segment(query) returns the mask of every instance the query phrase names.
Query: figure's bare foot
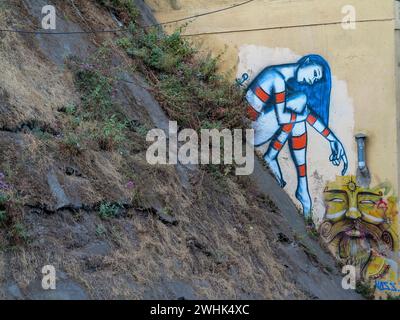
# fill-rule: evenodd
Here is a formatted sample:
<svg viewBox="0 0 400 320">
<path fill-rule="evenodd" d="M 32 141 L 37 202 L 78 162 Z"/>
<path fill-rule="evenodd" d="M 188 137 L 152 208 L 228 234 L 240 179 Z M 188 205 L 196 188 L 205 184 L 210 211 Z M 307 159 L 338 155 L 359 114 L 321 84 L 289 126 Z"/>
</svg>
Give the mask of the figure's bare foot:
<svg viewBox="0 0 400 320">
<path fill-rule="evenodd" d="M 307 219 L 311 218 L 311 208 L 312 206 L 311 199 L 308 192 L 307 188 L 303 188 L 301 187 L 297 189 L 296 193 L 296 197 L 299 201 L 301 204 L 303 208 L 303 212 L 305 219 Z"/>
</svg>

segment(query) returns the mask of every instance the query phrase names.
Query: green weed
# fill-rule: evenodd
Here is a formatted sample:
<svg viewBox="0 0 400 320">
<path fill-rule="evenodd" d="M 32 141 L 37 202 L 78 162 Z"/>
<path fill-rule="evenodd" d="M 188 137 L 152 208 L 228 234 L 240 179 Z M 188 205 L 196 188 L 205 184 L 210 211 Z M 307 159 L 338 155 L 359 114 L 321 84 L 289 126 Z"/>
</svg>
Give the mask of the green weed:
<svg viewBox="0 0 400 320">
<path fill-rule="evenodd" d="M 109 203 L 110 202 L 105 202 L 100 205 L 99 214 L 100 218 L 104 220 L 115 218 L 118 214 L 120 208 L 117 205 Z"/>
<path fill-rule="evenodd" d="M 104 126 L 100 132 L 98 138 L 100 147 L 104 150 L 111 150 L 120 147 L 126 140 L 125 132 L 127 127 L 127 121 L 122 122 L 118 119 L 116 115 L 112 115 L 109 119 L 104 122 Z"/>
<path fill-rule="evenodd" d="M 371 286 L 371 284 L 366 282 L 358 281 L 356 285 L 356 292 L 361 295 L 365 298 L 369 300 L 374 300 L 375 286 Z"/>
</svg>

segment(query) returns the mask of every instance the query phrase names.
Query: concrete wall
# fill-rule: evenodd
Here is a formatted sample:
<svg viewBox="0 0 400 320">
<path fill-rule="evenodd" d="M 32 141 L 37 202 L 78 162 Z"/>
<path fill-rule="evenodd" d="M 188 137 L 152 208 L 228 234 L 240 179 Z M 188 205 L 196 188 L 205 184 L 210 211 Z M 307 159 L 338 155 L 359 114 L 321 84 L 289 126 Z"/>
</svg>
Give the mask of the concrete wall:
<svg viewBox="0 0 400 320">
<path fill-rule="evenodd" d="M 251 82 L 265 67 L 297 62 L 302 57 L 309 54 L 319 54 L 329 63 L 332 74 L 332 84 L 329 127 L 343 144 L 350 165 L 346 175 L 347 183 L 354 181 L 357 185 L 343 191 L 350 193 L 372 191 L 382 195 L 380 199 L 384 205 L 374 211 L 373 215 L 380 217 L 391 227 L 379 226 L 377 217 L 376 224 L 382 232 L 389 230 L 393 244 L 387 243 L 388 248 L 397 248 L 398 234 L 397 206 L 393 208 L 393 203 L 397 203 L 397 193 L 399 189 L 399 141 L 398 136 L 399 120 L 397 102 L 400 96 L 397 89 L 400 58 L 398 47 L 400 43 L 399 31 L 395 32 L 395 5 L 393 0 L 353 0 L 351 4 L 356 8 L 356 30 L 345 30 L 340 23 L 344 16 L 341 9 L 350 3 L 346 0 L 257 0 L 249 4 L 216 14 L 200 17 L 189 23 L 185 32 L 193 42 L 205 51 L 209 50 L 216 54 L 225 52 L 220 67 L 222 72 L 229 72 L 233 80 L 248 72 Z M 331 152 L 330 145 L 317 131 L 308 127 L 307 155 L 308 181 L 313 207 L 313 220 L 319 227 L 327 221 L 326 212 L 334 209 L 326 198 L 326 190 L 340 180 L 341 168 L 333 166 L 328 159 Z M 213 1 L 185 0 L 145 0 L 153 9 L 158 20 L 162 22 L 181 18 L 232 5 L 242 1 L 218 0 Z M 358 133 L 365 133 L 367 137 L 367 163 L 371 177 L 370 184 L 365 187 L 357 184 L 357 151 L 354 136 Z M 300 204 L 295 196 L 298 177 L 286 144 L 278 159 L 287 184 L 285 189 L 300 208 Z M 346 259 L 339 256 L 337 249 L 340 244 L 327 242 L 333 252 L 342 263 Z M 394 254 L 380 253 L 391 261 L 398 261 L 398 249 Z M 377 272 L 380 277 L 398 281 L 391 276 Z M 165 30 L 173 30 L 177 25 L 171 25 Z M 362 247 L 363 241 L 358 239 L 358 244 Z M 379 269 L 376 262 L 369 263 Z M 364 266 L 364 273 L 368 273 L 368 267 Z M 264 145 L 262 152 L 269 146 Z M 332 228 L 336 221 L 331 221 Z"/>
</svg>

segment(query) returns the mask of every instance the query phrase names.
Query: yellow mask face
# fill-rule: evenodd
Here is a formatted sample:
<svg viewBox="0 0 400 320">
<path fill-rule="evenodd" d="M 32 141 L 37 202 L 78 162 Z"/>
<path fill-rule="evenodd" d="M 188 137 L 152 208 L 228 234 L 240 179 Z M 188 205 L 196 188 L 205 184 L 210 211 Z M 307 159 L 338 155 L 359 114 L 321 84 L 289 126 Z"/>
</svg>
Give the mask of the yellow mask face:
<svg viewBox="0 0 400 320">
<path fill-rule="evenodd" d="M 326 212 L 325 219 L 335 222 L 345 219 L 361 219 L 366 222 L 377 225 L 387 222 L 387 221 L 393 213 L 388 211 L 389 207 L 393 209 L 395 202 L 393 197 L 385 198 L 384 193 L 387 188 L 383 185 L 372 189 L 368 189 L 360 187 L 355 183 L 355 177 L 352 176 L 348 177 L 340 177 L 334 182 L 328 184 L 324 192 L 324 199 L 326 207 Z M 394 201 L 394 205 L 390 202 Z"/>
<path fill-rule="evenodd" d="M 320 230 L 321 237 L 335 257 L 343 263 L 352 265 L 357 264 L 362 271 L 362 275 L 366 278 L 378 278 L 388 274 L 394 274 L 390 270 L 388 260 L 393 266 L 393 259 L 397 264 L 398 246 L 398 223 L 397 200 L 388 184 L 382 184 L 372 188 L 364 188 L 356 184 L 356 176 L 348 176 L 344 177 L 337 177 L 335 181 L 328 183 L 324 191 L 325 215 Z"/>
</svg>

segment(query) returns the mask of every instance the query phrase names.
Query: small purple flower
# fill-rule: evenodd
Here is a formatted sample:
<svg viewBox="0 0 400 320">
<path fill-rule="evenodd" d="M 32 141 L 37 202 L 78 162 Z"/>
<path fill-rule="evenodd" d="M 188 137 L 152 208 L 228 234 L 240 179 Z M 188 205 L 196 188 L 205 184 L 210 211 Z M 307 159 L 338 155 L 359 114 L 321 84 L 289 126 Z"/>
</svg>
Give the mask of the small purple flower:
<svg viewBox="0 0 400 320">
<path fill-rule="evenodd" d="M 82 63 L 80 66 L 81 68 L 87 71 L 92 71 L 93 69 L 93 65 L 86 63 Z"/>
<path fill-rule="evenodd" d="M 4 181 L 5 177 L 4 173 L 0 172 L 0 190 L 7 190 L 9 189 L 9 185 Z"/>
<path fill-rule="evenodd" d="M 129 181 L 126 185 L 126 188 L 129 190 L 133 190 L 135 187 L 135 183 L 133 181 Z"/>
</svg>

